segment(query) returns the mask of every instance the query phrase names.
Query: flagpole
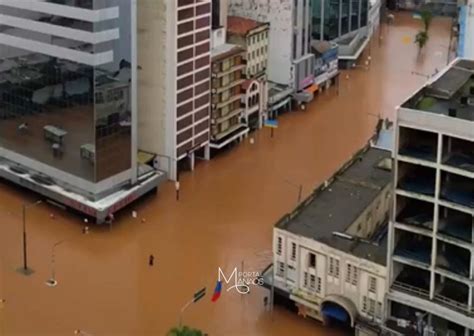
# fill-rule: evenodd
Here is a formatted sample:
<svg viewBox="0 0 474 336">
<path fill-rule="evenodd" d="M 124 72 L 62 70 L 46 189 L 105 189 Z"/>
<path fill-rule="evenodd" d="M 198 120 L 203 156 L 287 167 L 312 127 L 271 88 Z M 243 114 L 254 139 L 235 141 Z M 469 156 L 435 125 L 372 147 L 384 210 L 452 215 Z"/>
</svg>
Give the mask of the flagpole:
<svg viewBox="0 0 474 336">
<path fill-rule="evenodd" d="M 271 318 L 273 322 L 273 318 L 274 302 L 274 285 L 275 277 L 274 264 L 272 267 L 272 275 L 271 292 Z"/>
<path fill-rule="evenodd" d="M 181 309 L 179 316 L 179 323 L 178 325 L 181 329 L 182 325 L 182 317 L 185 310 L 189 307 L 192 302 L 193 304 L 194 299 L 192 300 L 191 300 L 184 305 Z"/>
<path fill-rule="evenodd" d="M 242 278 L 245 278 L 243 277 L 244 267 L 244 260 L 241 261 L 241 266 Z M 243 295 L 241 295 L 242 301 L 243 299 Z"/>
</svg>

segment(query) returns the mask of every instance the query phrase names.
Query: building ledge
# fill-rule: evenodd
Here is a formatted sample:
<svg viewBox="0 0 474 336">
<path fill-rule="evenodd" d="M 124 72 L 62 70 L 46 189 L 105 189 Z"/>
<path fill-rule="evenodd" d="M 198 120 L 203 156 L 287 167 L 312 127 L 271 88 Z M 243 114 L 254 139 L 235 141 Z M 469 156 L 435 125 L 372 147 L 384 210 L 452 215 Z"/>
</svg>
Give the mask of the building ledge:
<svg viewBox="0 0 474 336">
<path fill-rule="evenodd" d="M 241 78 L 228 83 L 227 85 L 215 88 L 216 92 L 215 94 L 217 94 L 228 90 L 236 86 L 243 84 L 246 80 L 245 78 Z"/>
<path fill-rule="evenodd" d="M 17 173 L 6 165 L 0 164 L 0 177 L 4 178 L 40 194 L 52 201 L 71 208 L 84 214 L 96 218 L 100 225 L 110 213 L 114 213 L 137 199 L 154 188 L 157 188 L 162 182 L 166 180 L 166 174 L 161 171 L 151 170 L 138 177 L 137 183 L 130 187 L 123 188 L 109 195 L 97 200 L 91 200 L 77 193 L 65 189 L 57 184 L 47 185 L 39 183 L 30 177 L 32 176 L 28 173 L 22 174 Z"/>
<path fill-rule="evenodd" d="M 212 69 L 212 77 L 215 78 L 220 78 L 226 75 L 236 71 L 241 70 L 246 68 L 246 65 L 244 64 L 238 64 L 240 65 L 235 65 L 227 70 L 225 71 L 214 72 Z"/>
<path fill-rule="evenodd" d="M 244 124 L 238 124 L 233 126 L 226 131 L 215 136 L 211 140 L 210 147 L 214 149 L 220 149 L 239 138 L 245 136 L 249 132 L 249 128 Z"/>
<path fill-rule="evenodd" d="M 244 112 L 244 109 L 240 108 L 238 108 L 230 112 L 224 116 L 217 118 L 212 118 L 211 120 L 211 124 L 219 124 L 239 114 Z"/>
</svg>

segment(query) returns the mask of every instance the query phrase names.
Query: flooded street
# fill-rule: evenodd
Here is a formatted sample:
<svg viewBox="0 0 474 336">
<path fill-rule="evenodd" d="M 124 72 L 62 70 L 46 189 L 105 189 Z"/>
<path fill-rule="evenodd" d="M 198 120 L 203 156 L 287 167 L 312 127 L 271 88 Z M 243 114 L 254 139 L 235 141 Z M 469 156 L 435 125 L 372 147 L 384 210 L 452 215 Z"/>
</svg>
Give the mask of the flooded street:
<svg viewBox="0 0 474 336">
<path fill-rule="evenodd" d="M 224 292 L 215 304 L 210 300 L 217 278 L 218 266 L 229 273 L 236 267 L 252 272 L 261 271 L 271 262 L 272 229 L 277 220 L 296 205 L 299 185 L 303 185 L 303 195 L 307 195 L 335 171 L 372 136 L 378 116 L 393 118 L 396 106 L 427 79 L 411 72 L 430 74 L 446 65 L 450 19 L 433 19 L 424 62 L 417 62 L 417 49 L 412 40 L 422 23 L 396 12 L 395 25 L 383 28 L 381 45 L 377 33 L 362 60 L 371 54 L 372 62 L 369 71 L 359 67 L 341 75 L 339 97 L 334 88 L 316 98 L 306 110 L 282 115 L 273 139 L 268 128 L 249 135 L 256 140 L 253 145 L 248 140 L 208 162 L 199 162 L 195 171 L 182 173 L 180 202 L 176 201 L 173 182 L 166 183 L 155 197 L 150 197 L 136 205 L 138 219 L 131 216 L 132 208 L 119 215 L 113 229 L 93 227 L 88 235 L 83 235 L 81 219 L 48 204 L 40 204 L 27 209 L 29 264 L 36 272 L 27 278 L 15 271 L 22 265 L 22 233 L 21 206 L 23 202 L 34 202 L 39 198 L 4 182 L 0 183 L 0 299 L 5 297 L 6 303 L 0 309 L 0 335 L 72 335 L 77 328 L 95 336 L 140 335 L 162 335 L 178 323 L 179 311 L 198 289 L 207 285 L 207 295 L 199 302 L 190 306 L 183 315 L 183 323 L 203 330 L 211 335 L 239 336 L 244 335 L 338 335 L 316 323 L 276 306 L 273 315 L 263 307 L 263 296 L 270 294 L 265 289 L 253 287 L 249 295 L 242 296 L 234 292 Z M 62 240 L 55 250 L 55 268 L 58 285 L 54 289 L 44 285 L 52 271 L 52 245 Z M 150 254 L 155 255 L 155 265 L 150 267 L 147 260 Z"/>
</svg>

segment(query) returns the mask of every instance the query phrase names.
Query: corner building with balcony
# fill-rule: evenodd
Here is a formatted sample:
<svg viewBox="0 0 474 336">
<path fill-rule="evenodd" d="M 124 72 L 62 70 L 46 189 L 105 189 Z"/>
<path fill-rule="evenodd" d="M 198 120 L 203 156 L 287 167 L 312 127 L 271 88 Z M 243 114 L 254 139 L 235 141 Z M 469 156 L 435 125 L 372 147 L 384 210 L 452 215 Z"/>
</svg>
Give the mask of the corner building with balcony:
<svg viewBox="0 0 474 336">
<path fill-rule="evenodd" d="M 244 73 L 246 66 L 244 59 L 245 50 L 239 46 L 231 44 L 225 43 L 216 36 L 214 39 L 215 45 L 212 50 L 212 79 L 211 102 L 211 148 L 216 149 L 220 149 L 235 141 L 240 141 L 249 131 L 247 124 L 244 105 L 241 101 L 244 96 L 243 85 L 245 81 L 245 77 Z M 215 35 L 221 34 L 225 37 L 225 30 L 222 28 L 214 31 Z"/>
<path fill-rule="evenodd" d="M 210 76 L 211 0 L 138 0 L 139 60 L 139 133 L 138 144 L 140 149 L 156 155 L 156 166 L 168 172 L 170 179 L 176 180 L 180 170 L 194 169 L 196 158 L 209 159 L 210 117 Z"/>
<path fill-rule="evenodd" d="M 388 251 L 388 276 L 387 313 L 385 323 L 387 335 L 431 335 L 472 336 L 474 332 L 474 126 L 474 61 L 456 60 L 399 107 L 397 116 L 394 155 L 395 172 L 394 177 L 394 200 L 389 232 Z"/>
<path fill-rule="evenodd" d="M 46 197 L 96 218 L 100 222 L 108 215 L 150 190 L 156 188 L 163 174 L 137 164 L 136 54 L 136 2 L 127 0 L 23 1 L 5 0 L 0 2 L 0 176 L 39 193 Z"/>
<path fill-rule="evenodd" d="M 245 106 L 245 114 L 247 123 L 251 129 L 261 128 L 266 117 L 268 98 L 267 72 L 268 62 L 268 54 L 269 32 L 270 27 L 269 23 L 260 22 L 246 18 L 235 16 L 229 16 L 227 22 L 227 41 L 238 45 L 246 50 L 245 58 L 246 64 L 245 75 L 247 79 L 243 86 L 245 93 L 242 101 Z"/>
<path fill-rule="evenodd" d="M 229 15 L 244 17 L 260 22 L 270 22 L 268 46 L 268 66 L 267 70 L 269 85 L 269 105 L 270 110 L 276 110 L 285 105 L 292 99 L 302 108 L 314 98 L 314 92 L 318 89 L 314 84 L 314 56 L 311 52 L 311 0 L 280 0 L 276 1 L 260 0 L 249 1 L 245 0 L 229 0 Z M 285 92 L 285 96 L 271 99 L 271 96 L 277 96 L 278 92 L 274 91 Z M 272 89 L 277 86 L 278 90 Z"/>
</svg>

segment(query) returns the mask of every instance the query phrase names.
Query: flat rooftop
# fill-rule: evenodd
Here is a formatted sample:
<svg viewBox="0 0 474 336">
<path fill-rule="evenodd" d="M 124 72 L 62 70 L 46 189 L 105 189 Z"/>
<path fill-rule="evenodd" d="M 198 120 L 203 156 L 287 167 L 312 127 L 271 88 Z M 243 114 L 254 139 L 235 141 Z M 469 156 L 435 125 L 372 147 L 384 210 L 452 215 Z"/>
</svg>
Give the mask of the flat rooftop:
<svg viewBox="0 0 474 336">
<path fill-rule="evenodd" d="M 241 53 L 245 51 L 244 49 L 237 45 L 226 43 L 219 45 L 212 48 L 211 53 L 211 57 L 213 62 L 219 61 L 223 59 L 227 58 L 235 54 Z"/>
<path fill-rule="evenodd" d="M 352 225 L 392 180 L 390 169 L 384 169 L 379 166 L 382 162 L 386 163 L 391 157 L 391 152 L 383 149 L 370 148 L 356 155 L 350 162 L 337 173 L 329 184 L 320 187 L 291 214 L 285 217 L 276 224 L 277 228 L 288 231 L 294 234 L 310 238 L 350 254 L 384 265 L 386 264 L 386 240 L 387 224 L 385 223 L 379 227 L 370 239 L 362 239 L 358 237 L 348 235 L 344 232 Z"/>
<path fill-rule="evenodd" d="M 406 102 L 401 107 L 439 114 L 471 121 L 474 121 L 474 60 L 459 59 L 455 61 L 447 68 L 442 72 L 436 76 L 435 80 L 429 82 Z"/>
</svg>

